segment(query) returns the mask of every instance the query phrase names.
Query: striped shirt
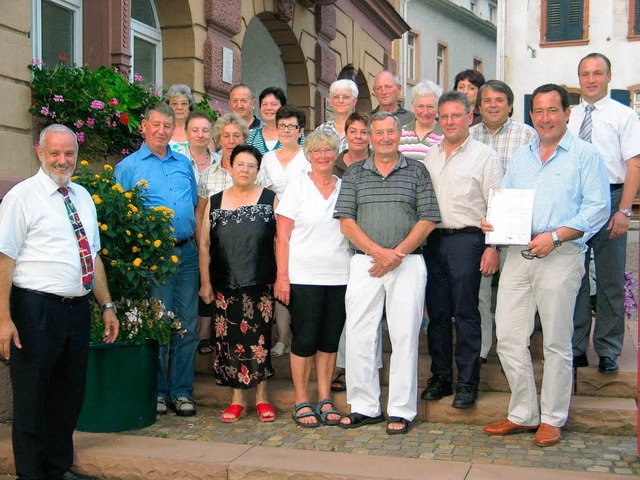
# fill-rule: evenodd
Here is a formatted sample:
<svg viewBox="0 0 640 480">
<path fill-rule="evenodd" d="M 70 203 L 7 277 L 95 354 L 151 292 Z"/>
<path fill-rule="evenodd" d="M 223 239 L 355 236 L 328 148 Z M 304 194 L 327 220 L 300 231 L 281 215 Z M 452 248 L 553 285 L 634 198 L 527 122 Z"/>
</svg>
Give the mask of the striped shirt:
<svg viewBox="0 0 640 480">
<path fill-rule="evenodd" d="M 399 155 L 398 161 L 387 177 L 383 177 L 375 165 L 372 157 L 349 166 L 342 179 L 342 185 L 334 213 L 334 218 L 348 218 L 354 220 L 367 236 L 384 248 L 394 248 L 404 240 L 418 221 L 427 221 L 440 222 L 440 214 L 437 201 L 428 171 L 420 162 Z"/>
<path fill-rule="evenodd" d="M 215 194 L 220 192 L 232 186 L 233 182 L 231 175 L 227 171 L 222 168 L 219 155 L 215 162 L 202 173 L 198 182 L 197 195 L 201 198 L 208 199 Z"/>
<path fill-rule="evenodd" d="M 506 122 L 493 133 L 488 130 L 484 123 L 480 123 L 470 128 L 470 137 L 487 145 L 497 152 L 500 164 L 504 172 L 506 172 L 513 153 L 521 147 L 535 140 L 538 136 L 536 130 L 527 125 L 508 118 Z"/>
<path fill-rule="evenodd" d="M 415 120 L 403 126 L 398 150 L 405 156 L 419 161 L 423 161 L 427 153 L 431 147 L 440 143 L 444 137 L 441 132 L 439 123 L 436 122 L 432 132 L 420 139 L 415 131 Z"/>
<path fill-rule="evenodd" d="M 339 140 L 339 148 L 338 153 L 348 149 L 348 145 L 346 135 L 341 138 L 338 133 L 335 127 L 335 122 L 332 120 L 319 125 L 316 129 L 316 131 L 320 131 L 332 134 L 336 136 Z"/>
</svg>

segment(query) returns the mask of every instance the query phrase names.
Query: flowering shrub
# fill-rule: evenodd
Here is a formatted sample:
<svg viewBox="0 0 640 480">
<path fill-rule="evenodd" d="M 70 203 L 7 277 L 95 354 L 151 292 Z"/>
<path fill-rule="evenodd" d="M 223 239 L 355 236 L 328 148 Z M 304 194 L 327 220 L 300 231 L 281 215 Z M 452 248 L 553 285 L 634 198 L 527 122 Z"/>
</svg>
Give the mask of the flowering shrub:
<svg viewBox="0 0 640 480">
<path fill-rule="evenodd" d="M 624 307 L 627 318 L 631 318 L 632 314 L 638 308 L 637 302 L 635 296 L 635 292 L 637 288 L 632 272 L 625 271 L 625 279 L 624 290 L 625 296 Z"/>
<path fill-rule="evenodd" d="M 166 312 L 160 301 L 156 299 L 149 300 L 151 283 L 163 283 L 170 273 L 176 273 L 178 258 L 173 254 L 174 240 L 172 224 L 173 211 L 165 207 L 146 207 L 143 201 L 146 194 L 146 182 L 142 181 L 131 190 L 125 190 L 116 181 L 112 166 L 107 163 L 99 173 L 94 173 L 89 167 L 87 161 L 81 161 L 73 181 L 85 187 L 91 195 L 96 207 L 102 247 L 100 254 L 105 267 L 109 289 L 112 297 L 116 300 L 122 340 L 129 343 L 136 343 L 149 338 L 167 344 L 171 330 L 181 332 L 180 321 L 173 316 L 172 312 Z M 103 327 L 101 311 L 95 305 L 92 326 L 92 341 L 100 341 Z"/>
</svg>

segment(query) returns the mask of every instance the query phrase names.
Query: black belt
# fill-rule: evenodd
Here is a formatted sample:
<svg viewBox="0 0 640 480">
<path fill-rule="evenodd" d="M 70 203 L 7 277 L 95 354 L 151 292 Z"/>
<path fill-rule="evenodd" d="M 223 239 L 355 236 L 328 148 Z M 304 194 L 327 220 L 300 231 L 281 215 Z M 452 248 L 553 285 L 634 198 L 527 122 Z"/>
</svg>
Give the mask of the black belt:
<svg viewBox="0 0 640 480">
<path fill-rule="evenodd" d="M 624 186 L 624 183 L 619 183 L 621 184 L 610 184 L 610 191 L 616 191 L 620 189 Z"/>
<path fill-rule="evenodd" d="M 194 235 L 191 235 L 191 236 L 187 238 L 176 242 L 174 246 L 178 248 L 179 248 L 185 245 L 193 239 L 194 239 Z"/>
<path fill-rule="evenodd" d="M 423 252 L 422 247 L 420 247 L 415 250 L 409 253 L 410 254 L 422 254 Z M 352 249 L 355 254 L 367 255 L 369 255 L 364 252 L 356 249 Z"/>
<path fill-rule="evenodd" d="M 437 228 L 436 230 L 440 232 L 441 234 L 446 236 L 467 233 L 482 233 L 481 229 L 477 227 L 473 227 L 469 226 L 470 227 L 464 227 L 459 229 Z"/>
<path fill-rule="evenodd" d="M 51 293 L 22 288 L 14 285 L 13 288 L 17 290 L 37 295 L 46 298 L 54 300 L 64 304 L 71 305 L 79 303 L 88 299 L 88 295 L 80 296 L 62 296 Z"/>
</svg>

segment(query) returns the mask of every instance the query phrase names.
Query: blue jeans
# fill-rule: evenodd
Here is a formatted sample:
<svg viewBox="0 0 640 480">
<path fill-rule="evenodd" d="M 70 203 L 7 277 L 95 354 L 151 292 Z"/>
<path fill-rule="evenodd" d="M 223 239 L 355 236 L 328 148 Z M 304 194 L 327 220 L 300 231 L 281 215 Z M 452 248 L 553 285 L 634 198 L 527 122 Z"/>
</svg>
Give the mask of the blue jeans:
<svg viewBox="0 0 640 480">
<path fill-rule="evenodd" d="M 597 312 L 593 336 L 593 344 L 598 357 L 608 356 L 616 359 L 620 354 L 622 349 L 625 329 L 624 312 L 624 292 L 627 234 L 613 239 L 609 238 L 611 232 L 607 230 L 609 220 L 600 231 L 588 241 L 589 248 L 594 250 L 596 277 Z M 574 356 L 586 354 L 591 326 L 590 288 L 588 274 L 585 274 L 576 302 L 574 317 L 573 352 Z M 618 211 L 622 192 L 622 188 L 611 192 L 611 216 Z M 588 251 L 585 257 L 585 266 L 588 273 L 590 256 Z"/>
<path fill-rule="evenodd" d="M 160 346 L 159 352 L 158 387 L 158 395 L 174 399 L 181 396 L 192 397 L 193 393 L 194 369 L 195 354 L 199 342 L 199 338 L 196 331 L 198 308 L 199 275 L 198 254 L 195 241 L 191 240 L 185 245 L 175 248 L 174 253 L 179 259 L 177 273 L 169 277 L 165 284 L 157 286 L 152 284 L 151 296 L 159 298 L 165 306 L 165 312 L 171 311 L 181 322 L 180 332 L 172 332 L 169 345 Z"/>
</svg>

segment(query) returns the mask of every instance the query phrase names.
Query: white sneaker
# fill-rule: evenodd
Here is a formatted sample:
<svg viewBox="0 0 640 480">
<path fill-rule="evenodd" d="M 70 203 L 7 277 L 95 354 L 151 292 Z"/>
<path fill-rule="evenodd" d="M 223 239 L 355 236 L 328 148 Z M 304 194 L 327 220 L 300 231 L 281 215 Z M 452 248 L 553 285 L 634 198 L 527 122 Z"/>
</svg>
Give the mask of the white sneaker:
<svg viewBox="0 0 640 480">
<path fill-rule="evenodd" d="M 163 415 L 167 414 L 167 408 L 166 401 L 165 397 L 161 396 L 157 396 L 157 402 L 156 413 L 159 415 Z"/>
</svg>

